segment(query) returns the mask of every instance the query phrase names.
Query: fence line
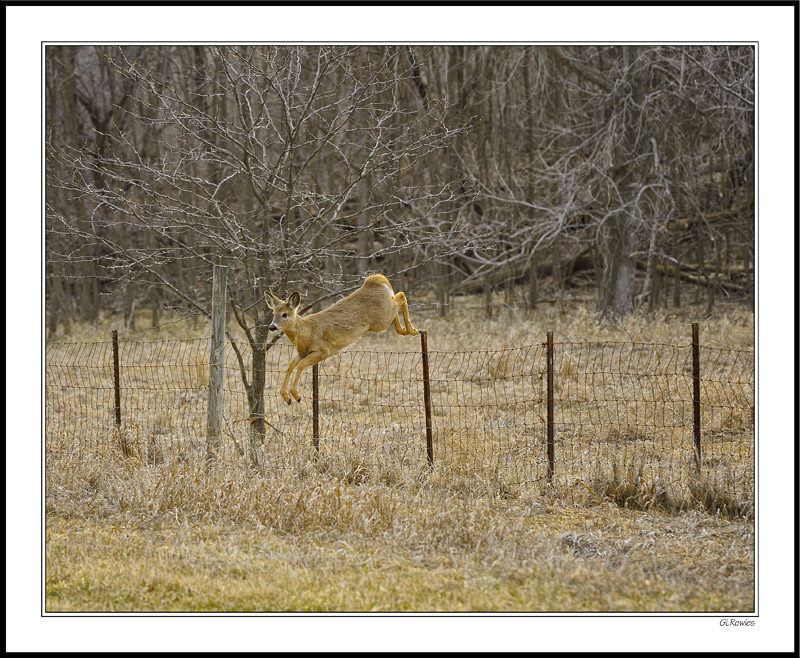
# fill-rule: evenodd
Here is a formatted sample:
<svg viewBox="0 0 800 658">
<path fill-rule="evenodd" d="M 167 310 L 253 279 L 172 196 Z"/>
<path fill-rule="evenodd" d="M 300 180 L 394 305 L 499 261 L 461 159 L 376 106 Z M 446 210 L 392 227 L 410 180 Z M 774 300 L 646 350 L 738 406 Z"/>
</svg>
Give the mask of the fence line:
<svg viewBox="0 0 800 658">
<path fill-rule="evenodd" d="M 685 487 L 698 473 L 736 494 L 752 495 L 754 487 L 754 352 L 701 346 L 696 328 L 691 343 L 680 345 L 628 342 L 554 342 L 550 331 L 545 342 L 513 348 L 448 352 L 427 351 L 427 335 L 422 334 L 420 352 L 345 351 L 312 368 L 311 382 L 304 376 L 301 385 L 312 388 L 311 401 L 287 407 L 277 392 L 294 346 L 278 343 L 267 352 L 265 402 L 266 434 L 260 444 L 250 441 L 247 396 L 233 351 L 227 344 L 224 355 L 225 381 L 221 457 L 244 458 L 267 469 L 280 470 L 321 458 L 352 475 L 372 464 L 380 469 L 437 467 L 459 476 L 483 477 L 506 487 L 525 485 L 596 488 L 596 482 L 627 476 L 658 483 L 667 488 Z M 126 455 L 136 454 L 156 461 L 174 453 L 205 453 L 209 338 L 144 342 L 116 339 L 108 343 L 50 343 L 45 350 L 46 440 L 70 440 L 88 448 L 116 442 Z"/>
</svg>

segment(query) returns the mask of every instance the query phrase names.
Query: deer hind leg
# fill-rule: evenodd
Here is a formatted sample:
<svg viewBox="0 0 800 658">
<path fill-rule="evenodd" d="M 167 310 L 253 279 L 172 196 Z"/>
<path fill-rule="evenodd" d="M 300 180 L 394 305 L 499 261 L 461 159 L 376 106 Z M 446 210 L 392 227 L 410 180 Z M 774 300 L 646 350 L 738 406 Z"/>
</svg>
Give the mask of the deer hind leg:
<svg viewBox="0 0 800 658">
<path fill-rule="evenodd" d="M 399 292 L 394 295 L 393 300 L 398 306 L 399 313 L 394 317 L 394 326 L 397 333 L 401 335 L 408 335 L 415 336 L 419 333 L 413 326 L 410 320 L 407 301 L 406 297 L 403 292 Z M 402 328 L 399 319 L 399 314 L 401 311 L 402 313 L 405 325 L 405 329 Z"/>
<path fill-rule="evenodd" d="M 297 388 L 302 371 L 309 367 L 323 360 L 329 356 L 329 353 L 321 351 L 315 351 L 300 359 L 296 366 L 294 378 L 292 386 L 290 390 L 291 395 L 299 402 L 302 401 L 297 389 Z M 290 403 L 290 399 L 286 396 L 287 403 Z"/>
</svg>

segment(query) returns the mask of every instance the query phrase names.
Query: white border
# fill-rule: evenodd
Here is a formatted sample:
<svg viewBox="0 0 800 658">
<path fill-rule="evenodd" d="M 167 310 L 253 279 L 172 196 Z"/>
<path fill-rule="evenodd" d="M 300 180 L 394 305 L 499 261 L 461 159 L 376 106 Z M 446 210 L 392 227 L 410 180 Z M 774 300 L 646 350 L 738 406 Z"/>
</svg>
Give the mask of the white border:
<svg viewBox="0 0 800 658">
<path fill-rule="evenodd" d="M 7 651 L 191 650 L 327 651 L 331 650 L 536 651 L 790 651 L 794 619 L 792 614 L 793 550 L 794 459 L 792 374 L 793 354 L 792 273 L 795 221 L 791 196 L 796 182 L 791 150 L 796 142 L 793 99 L 794 61 L 793 8 L 789 6 L 716 6 L 444 7 L 416 6 L 216 7 L 183 5 L 171 7 L 124 6 L 6 7 L 7 107 L 7 210 L 6 214 L 7 368 L 6 497 Z M 42 41 L 328 41 L 433 42 L 694 41 L 759 42 L 759 325 L 760 549 L 759 616 L 753 629 L 719 628 L 717 617 L 456 617 L 287 618 L 151 617 L 77 618 L 40 616 L 40 405 L 41 383 L 39 367 L 41 315 L 40 56 Z"/>
</svg>

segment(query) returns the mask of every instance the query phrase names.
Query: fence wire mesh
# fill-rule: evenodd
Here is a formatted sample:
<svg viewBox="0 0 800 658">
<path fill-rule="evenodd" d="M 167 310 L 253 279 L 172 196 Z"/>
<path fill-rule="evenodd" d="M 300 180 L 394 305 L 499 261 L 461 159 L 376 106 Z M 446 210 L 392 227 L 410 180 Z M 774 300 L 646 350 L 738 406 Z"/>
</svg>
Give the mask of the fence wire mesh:
<svg viewBox="0 0 800 658">
<path fill-rule="evenodd" d="M 208 378 L 209 338 L 154 341 L 119 340 L 119 386 L 122 424 L 116 428 L 113 347 L 112 342 L 76 343 L 53 343 L 45 346 L 45 398 L 46 436 L 62 433 L 87 448 L 111 441 L 117 443 L 126 455 L 136 454 L 154 460 L 173 450 L 205 450 L 205 423 Z"/>
<path fill-rule="evenodd" d="M 500 350 L 428 352 L 434 467 L 455 477 L 475 477 L 494 484 L 499 492 L 523 486 L 542 487 L 550 483 L 571 498 L 616 495 L 645 482 L 657 495 L 683 490 L 700 496 L 699 477 L 736 496 L 754 499 L 755 378 L 753 352 L 701 346 L 700 380 L 702 441 L 700 455 L 694 450 L 692 345 L 609 342 L 566 342 L 553 345 L 554 477 L 548 479 L 546 353 L 545 343 Z M 279 342 L 266 352 L 263 435 L 257 432 L 238 360 L 230 344 L 226 345 L 222 457 L 276 471 L 318 464 L 357 482 L 371 470 L 390 483 L 397 469 L 424 469 L 427 465 L 422 353 L 347 350 L 319 364 L 318 450 L 312 446 L 312 368 L 303 373 L 300 384 L 301 403 L 288 406 L 278 394 L 286 368 L 293 355 L 293 346 Z M 111 443 L 127 455 L 157 463 L 170 455 L 205 454 L 210 338 L 151 341 L 119 340 L 121 426 L 116 426 L 112 343 L 51 343 L 45 348 L 45 440 L 56 437 L 88 448 Z M 241 355 L 249 370 L 252 354 L 246 349 Z"/>
<path fill-rule="evenodd" d="M 616 496 L 633 495 L 646 482 L 655 496 L 683 490 L 698 491 L 698 458 L 702 464 L 699 474 L 734 496 L 743 494 L 752 500 L 754 477 L 754 360 L 752 352 L 701 348 L 701 454 L 697 455 L 694 443 L 693 394 L 693 369 L 691 345 L 602 342 L 554 344 L 554 403 L 557 410 L 555 428 L 558 473 L 561 478 L 592 491 Z"/>
</svg>

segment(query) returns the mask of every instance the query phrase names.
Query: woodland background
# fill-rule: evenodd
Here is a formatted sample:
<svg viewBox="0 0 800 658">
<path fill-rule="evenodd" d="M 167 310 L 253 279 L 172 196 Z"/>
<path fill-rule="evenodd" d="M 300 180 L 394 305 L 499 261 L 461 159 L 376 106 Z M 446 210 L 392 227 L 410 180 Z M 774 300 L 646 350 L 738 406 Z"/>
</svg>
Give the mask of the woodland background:
<svg viewBox="0 0 800 658">
<path fill-rule="evenodd" d="M 506 303 L 530 307 L 581 286 L 602 318 L 619 318 L 637 307 L 649 312 L 669 303 L 680 306 L 686 284 L 712 308 L 721 295 L 752 303 L 754 268 L 754 49 L 750 46 L 224 46 L 86 46 L 49 46 L 45 49 L 46 133 L 46 308 L 50 333 L 75 320 L 93 321 L 102 307 L 132 315 L 137 308 L 150 307 L 154 326 L 162 308 L 209 315 L 212 264 L 232 265 L 229 297 L 237 319 L 256 342 L 264 337 L 268 318 L 262 292 L 301 289 L 318 308 L 361 284 L 365 272 L 379 270 L 391 275 L 397 289 L 431 290 L 442 315 L 459 293 L 483 293 L 490 317 L 492 296 L 502 291 Z"/>
<path fill-rule="evenodd" d="M 152 326 L 159 327 L 161 310 L 210 317 L 212 265 L 228 265 L 228 301 L 237 330 L 226 330 L 249 400 L 253 446 L 263 442 L 267 352 L 279 337 L 267 335 L 271 314 L 264 301 L 265 289 L 284 295 L 297 288 L 314 311 L 359 286 L 368 271 L 386 272 L 396 290 L 411 290 L 418 309 L 427 295 L 444 317 L 460 293 L 482 294 L 486 318 L 493 317 L 493 296 L 502 291 L 504 304 L 533 310 L 539 302 L 576 296 L 594 305 L 599 319 L 616 322 L 635 309 L 653 313 L 667 303 L 679 308 L 687 282 L 710 312 L 721 294 L 752 304 L 754 285 L 754 49 L 749 46 L 121 46 L 49 46 L 45 49 L 46 229 L 46 306 L 48 334 L 68 333 L 72 321 L 94 322 L 102 309 L 126 317 L 128 332 L 134 331 L 137 307 L 149 306 Z"/>
</svg>

